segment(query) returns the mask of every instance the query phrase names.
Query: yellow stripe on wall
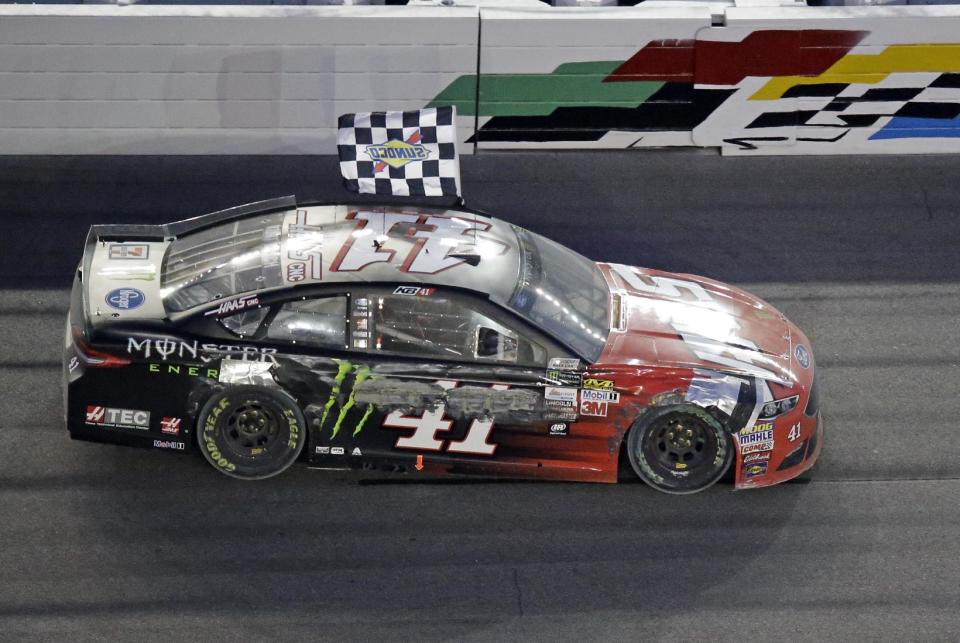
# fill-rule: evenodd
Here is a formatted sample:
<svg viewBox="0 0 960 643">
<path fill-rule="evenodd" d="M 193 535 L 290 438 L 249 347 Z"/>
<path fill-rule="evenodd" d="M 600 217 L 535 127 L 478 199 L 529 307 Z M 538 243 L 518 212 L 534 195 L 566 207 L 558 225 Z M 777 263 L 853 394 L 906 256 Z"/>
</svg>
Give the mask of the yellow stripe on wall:
<svg viewBox="0 0 960 643">
<path fill-rule="evenodd" d="M 749 100 L 779 100 L 787 90 L 797 85 L 832 83 L 877 83 L 893 73 L 946 72 L 960 72 L 960 44 L 916 44 L 914 45 L 891 45 L 877 55 L 848 54 L 819 76 L 793 76 L 773 77 L 759 90 L 751 96 Z"/>
</svg>

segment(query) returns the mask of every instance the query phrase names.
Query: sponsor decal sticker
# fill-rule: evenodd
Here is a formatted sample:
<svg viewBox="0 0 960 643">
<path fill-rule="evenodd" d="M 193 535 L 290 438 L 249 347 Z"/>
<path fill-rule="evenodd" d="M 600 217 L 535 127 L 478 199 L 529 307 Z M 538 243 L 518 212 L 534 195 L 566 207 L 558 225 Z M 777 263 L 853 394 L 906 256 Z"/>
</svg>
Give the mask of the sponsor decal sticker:
<svg viewBox="0 0 960 643">
<path fill-rule="evenodd" d="M 797 361 L 801 367 L 805 369 L 809 368 L 810 362 L 810 356 L 808 350 L 802 345 L 798 345 L 795 350 L 795 356 Z"/>
<path fill-rule="evenodd" d="M 110 260 L 147 260 L 149 257 L 149 245 L 145 244 L 121 243 L 108 245 L 108 256 Z"/>
<path fill-rule="evenodd" d="M 244 361 L 267 362 L 276 363 L 276 349 L 250 346 L 218 344 L 212 343 L 199 343 L 195 340 L 191 342 L 169 339 L 156 339 L 128 337 L 127 352 L 131 354 L 138 354 L 148 359 L 154 356 L 164 361 L 171 357 L 176 357 L 182 359 L 198 359 L 203 362 L 207 362 L 220 358 L 230 358 Z"/>
<path fill-rule="evenodd" d="M 755 433 L 771 431 L 773 430 L 773 422 L 761 422 L 759 423 L 755 423 L 752 427 L 744 428 L 739 432 L 741 436 L 750 435 Z"/>
<path fill-rule="evenodd" d="M 259 307 L 259 299 L 257 295 L 247 296 L 221 302 L 218 307 L 205 312 L 203 316 L 220 316 L 240 312 L 249 308 Z"/>
<path fill-rule="evenodd" d="M 579 368 L 580 364 L 580 360 L 575 358 L 551 358 L 548 363 L 548 369 L 571 370 L 575 370 Z"/>
<path fill-rule="evenodd" d="M 430 296 L 435 292 L 435 288 L 412 286 L 398 286 L 392 293 L 396 295 L 415 296 Z"/>
<path fill-rule="evenodd" d="M 196 377 L 205 377 L 213 379 L 219 379 L 219 370 L 215 368 L 209 368 L 198 366 L 192 366 L 169 363 L 150 363 L 148 366 L 148 372 L 153 373 L 163 373 L 171 375 L 184 375 Z"/>
<path fill-rule="evenodd" d="M 569 433 L 569 425 L 564 422 L 559 422 L 551 424 L 549 428 L 549 436 L 567 436 Z"/>
<path fill-rule="evenodd" d="M 295 262 L 288 264 L 286 270 L 286 277 L 289 282 L 298 282 L 304 280 L 306 277 L 306 264 L 303 262 Z"/>
<path fill-rule="evenodd" d="M 767 451 L 772 451 L 774 447 L 774 440 L 762 442 L 741 446 L 741 453 L 746 454 Z"/>
<path fill-rule="evenodd" d="M 69 372 L 73 372 L 77 368 L 79 364 L 79 359 L 77 356 L 73 356 L 69 362 L 68 368 Z"/>
<path fill-rule="evenodd" d="M 752 464 L 745 466 L 743 470 L 746 478 L 748 479 L 762 475 L 767 473 L 768 462 L 764 461 L 759 461 Z"/>
<path fill-rule="evenodd" d="M 87 405 L 86 410 L 86 424 L 105 427 L 118 428 L 127 428 L 141 430 L 149 430 L 150 415 L 148 411 L 115 408 L 93 405 Z"/>
<path fill-rule="evenodd" d="M 180 435 L 181 418 L 173 417 L 168 417 L 164 416 L 161 420 L 160 424 L 162 433 L 173 435 Z"/>
<path fill-rule="evenodd" d="M 426 160 L 430 154 L 430 150 L 422 144 L 393 139 L 381 144 L 368 145 L 364 148 L 366 153 L 372 160 L 387 164 L 393 168 L 400 168 L 412 162 Z"/>
<path fill-rule="evenodd" d="M 581 390 L 581 399 L 584 401 L 619 403 L 620 399 L 619 393 L 615 391 L 587 390 Z"/>
<path fill-rule="evenodd" d="M 308 210 L 298 210 L 292 215 L 287 215 L 283 223 L 286 253 L 281 257 L 283 272 L 288 282 L 296 283 L 308 278 L 319 281 L 322 277 L 322 260 L 323 234 L 322 227 L 308 223 Z"/>
<path fill-rule="evenodd" d="M 561 385 L 579 387 L 581 380 L 581 375 L 577 372 L 563 371 L 554 369 L 546 371 L 546 379 L 550 381 Z"/>
<path fill-rule="evenodd" d="M 179 450 L 185 450 L 185 443 L 178 441 L 158 440 L 154 440 L 152 445 L 156 448 L 161 448 Z"/>
<path fill-rule="evenodd" d="M 613 390 L 614 386 L 614 382 L 611 380 L 591 378 L 584 378 L 583 381 L 582 388 L 593 390 Z"/>
<path fill-rule="evenodd" d="M 608 402 L 601 402 L 585 400 L 580 403 L 580 412 L 582 415 L 593 416 L 606 417 L 608 413 Z"/>
<path fill-rule="evenodd" d="M 142 305 L 145 300 L 145 296 L 142 291 L 134 288 L 119 288 L 111 291 L 106 295 L 105 300 L 110 307 L 120 310 L 132 310 Z"/>
<path fill-rule="evenodd" d="M 743 457 L 743 463 L 746 464 L 756 462 L 768 461 L 771 455 L 769 451 L 765 452 L 751 453 Z"/>
<path fill-rule="evenodd" d="M 773 430 L 762 430 L 746 434 L 739 434 L 739 441 L 742 446 L 756 444 L 762 442 L 773 441 Z"/>
<path fill-rule="evenodd" d="M 354 447 L 354 448 L 351 453 L 352 456 L 362 456 L 362 453 L 359 447 Z"/>
<path fill-rule="evenodd" d="M 544 393 L 545 400 L 550 400 L 561 401 L 573 404 L 577 402 L 577 388 L 555 387 L 547 386 Z"/>
<path fill-rule="evenodd" d="M 325 455 L 330 454 L 330 447 L 328 446 L 317 446 L 315 449 L 315 453 L 319 455 Z"/>
<path fill-rule="evenodd" d="M 331 455 L 344 455 L 345 451 L 346 450 L 342 447 L 331 447 L 330 450 Z"/>
</svg>

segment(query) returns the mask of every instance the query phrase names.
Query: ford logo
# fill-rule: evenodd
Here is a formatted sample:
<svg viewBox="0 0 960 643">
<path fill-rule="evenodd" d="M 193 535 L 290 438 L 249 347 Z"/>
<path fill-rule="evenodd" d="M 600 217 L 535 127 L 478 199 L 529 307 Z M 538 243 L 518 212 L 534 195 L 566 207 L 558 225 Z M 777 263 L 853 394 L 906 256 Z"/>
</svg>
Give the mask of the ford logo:
<svg viewBox="0 0 960 643">
<path fill-rule="evenodd" d="M 125 310 L 135 309 L 144 303 L 145 299 L 145 295 L 140 290 L 132 288 L 120 288 L 109 292 L 105 299 L 107 304 L 114 309 Z"/>
<path fill-rule="evenodd" d="M 798 345 L 795 350 L 795 354 L 797 362 L 805 369 L 809 367 L 810 363 L 810 356 L 808 350 L 802 345 Z"/>
</svg>

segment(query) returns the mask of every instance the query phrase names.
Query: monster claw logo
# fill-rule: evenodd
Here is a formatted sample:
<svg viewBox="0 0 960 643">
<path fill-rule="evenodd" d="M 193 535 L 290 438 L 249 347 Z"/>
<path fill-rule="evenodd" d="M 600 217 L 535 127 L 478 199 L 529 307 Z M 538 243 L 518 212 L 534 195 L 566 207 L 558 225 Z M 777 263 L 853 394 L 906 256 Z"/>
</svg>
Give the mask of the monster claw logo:
<svg viewBox="0 0 960 643">
<path fill-rule="evenodd" d="M 366 154 L 376 162 L 375 171 L 380 172 L 386 164 L 393 168 L 400 168 L 414 161 L 424 161 L 429 157 L 430 151 L 427 147 L 419 143 L 420 137 L 419 132 L 415 132 L 407 141 L 397 140 L 391 140 L 383 144 L 369 145 L 365 147 Z"/>
<path fill-rule="evenodd" d="M 325 426 L 328 415 L 335 406 L 339 407 L 337 418 L 332 428 L 331 439 L 335 439 L 350 410 L 354 408 L 356 388 L 366 380 L 374 377 L 370 369 L 362 366 L 356 366 L 347 360 L 334 360 L 338 365 L 338 370 L 331 387 L 331 391 L 320 420 L 320 427 Z M 341 389 L 347 377 L 352 371 L 355 375 L 346 403 L 339 404 Z M 365 412 L 353 431 L 352 436 L 359 434 L 374 409 L 373 404 L 368 404 Z"/>
</svg>

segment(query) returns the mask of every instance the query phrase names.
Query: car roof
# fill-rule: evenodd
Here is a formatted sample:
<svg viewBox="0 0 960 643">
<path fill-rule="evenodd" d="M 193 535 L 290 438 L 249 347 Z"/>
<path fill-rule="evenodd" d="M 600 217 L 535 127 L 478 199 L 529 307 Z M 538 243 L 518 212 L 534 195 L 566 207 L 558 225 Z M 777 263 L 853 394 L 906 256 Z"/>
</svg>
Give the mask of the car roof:
<svg viewBox="0 0 960 643">
<path fill-rule="evenodd" d="M 407 205 L 358 204 L 354 205 L 308 205 L 245 213 L 179 234 L 165 251 L 160 282 L 164 303 L 171 312 L 199 310 L 216 301 L 232 297 L 310 285 L 367 282 L 456 287 L 488 295 L 495 302 L 505 306 L 516 289 L 521 257 L 517 237 L 510 224 L 481 214 L 453 208 Z"/>
</svg>

